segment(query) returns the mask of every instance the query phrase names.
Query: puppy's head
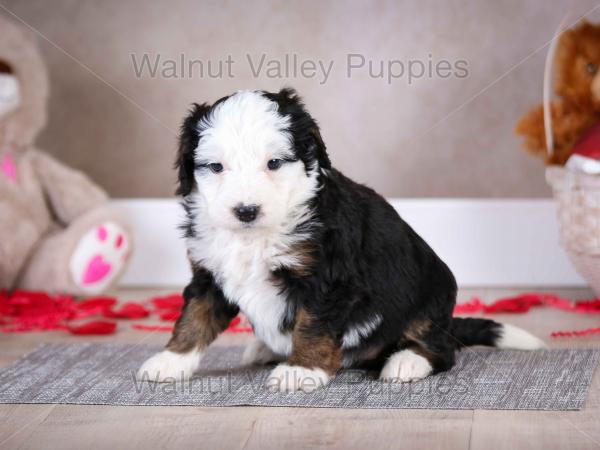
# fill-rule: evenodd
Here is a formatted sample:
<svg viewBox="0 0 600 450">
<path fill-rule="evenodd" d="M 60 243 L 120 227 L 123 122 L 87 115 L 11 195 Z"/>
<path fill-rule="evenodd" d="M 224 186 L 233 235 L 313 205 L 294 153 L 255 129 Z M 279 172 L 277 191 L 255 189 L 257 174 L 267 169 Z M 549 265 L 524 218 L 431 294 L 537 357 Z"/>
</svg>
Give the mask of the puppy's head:
<svg viewBox="0 0 600 450">
<path fill-rule="evenodd" d="M 300 99 L 292 89 L 283 89 L 278 94 L 261 91 L 241 91 L 219 100 L 213 105 L 195 104 L 182 126 L 177 164 L 179 183 L 177 193 L 185 198 L 193 198 L 193 203 L 202 210 L 203 219 L 211 226 L 232 229 L 266 229 L 282 226 L 306 213 L 306 205 L 318 190 L 318 175 L 320 170 L 330 168 L 330 163 L 316 123 L 306 111 Z"/>
</svg>

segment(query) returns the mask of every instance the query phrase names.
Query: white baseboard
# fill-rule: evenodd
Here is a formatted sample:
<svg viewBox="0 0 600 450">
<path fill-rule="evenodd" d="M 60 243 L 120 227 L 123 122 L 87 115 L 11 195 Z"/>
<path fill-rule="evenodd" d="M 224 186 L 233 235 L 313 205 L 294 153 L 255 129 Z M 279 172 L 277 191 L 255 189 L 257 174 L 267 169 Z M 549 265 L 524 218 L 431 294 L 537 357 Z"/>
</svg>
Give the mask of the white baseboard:
<svg viewBox="0 0 600 450">
<path fill-rule="evenodd" d="M 416 199 L 412 200 L 390 200 L 393 205 L 407 222 L 423 237 L 452 269 L 461 287 L 580 286 L 585 284 L 579 275 L 575 272 L 558 242 L 558 230 L 553 200 L 473 200 L 451 199 Z M 135 249 L 130 266 L 122 281 L 123 286 L 181 286 L 189 282 L 190 272 L 181 234 L 177 227 L 182 218 L 182 210 L 175 199 L 127 199 L 113 201 L 115 206 L 132 226 L 135 233 Z"/>
</svg>

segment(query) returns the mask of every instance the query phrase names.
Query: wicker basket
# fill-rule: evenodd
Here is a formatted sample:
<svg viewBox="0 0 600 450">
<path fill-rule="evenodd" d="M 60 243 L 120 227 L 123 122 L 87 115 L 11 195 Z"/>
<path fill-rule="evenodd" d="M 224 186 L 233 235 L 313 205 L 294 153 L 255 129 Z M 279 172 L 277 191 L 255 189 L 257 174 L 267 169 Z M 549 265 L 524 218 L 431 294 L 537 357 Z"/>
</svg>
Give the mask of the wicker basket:
<svg viewBox="0 0 600 450">
<path fill-rule="evenodd" d="M 546 179 L 553 189 L 556 204 L 560 230 L 561 243 L 578 272 L 590 285 L 596 294 L 600 296 L 600 176 L 589 175 L 571 171 L 562 167 L 552 166 L 546 169 Z"/>
</svg>

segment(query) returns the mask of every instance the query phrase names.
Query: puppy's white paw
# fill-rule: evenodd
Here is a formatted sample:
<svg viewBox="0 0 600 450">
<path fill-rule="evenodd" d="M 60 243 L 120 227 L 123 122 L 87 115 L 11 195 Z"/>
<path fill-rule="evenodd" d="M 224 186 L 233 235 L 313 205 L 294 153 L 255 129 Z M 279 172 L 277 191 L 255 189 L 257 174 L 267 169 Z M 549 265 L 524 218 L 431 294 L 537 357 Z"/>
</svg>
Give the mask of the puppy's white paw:
<svg viewBox="0 0 600 450">
<path fill-rule="evenodd" d="M 271 371 L 266 383 L 267 388 L 275 392 L 291 392 L 300 390 L 307 393 L 311 392 L 325 385 L 329 382 L 330 378 L 322 369 L 317 368 L 311 369 L 300 366 L 292 366 L 285 364 L 279 364 L 276 368 Z"/>
<path fill-rule="evenodd" d="M 385 364 L 380 374 L 380 379 L 387 382 L 402 383 L 416 381 L 420 380 L 426 377 L 431 373 L 433 369 L 429 361 L 424 357 L 411 350 L 402 350 L 392 355 Z"/>
<path fill-rule="evenodd" d="M 273 352 L 264 342 L 259 339 L 253 339 L 246 347 L 242 357 L 241 364 L 245 366 L 254 365 L 260 365 L 282 360 L 282 357 Z"/>
<path fill-rule="evenodd" d="M 172 382 L 189 379 L 198 368 L 201 356 L 201 352 L 194 350 L 190 352 L 182 354 L 173 352 L 168 350 L 165 350 L 147 359 L 140 368 L 137 373 L 137 378 L 141 380 L 156 382 Z"/>
</svg>

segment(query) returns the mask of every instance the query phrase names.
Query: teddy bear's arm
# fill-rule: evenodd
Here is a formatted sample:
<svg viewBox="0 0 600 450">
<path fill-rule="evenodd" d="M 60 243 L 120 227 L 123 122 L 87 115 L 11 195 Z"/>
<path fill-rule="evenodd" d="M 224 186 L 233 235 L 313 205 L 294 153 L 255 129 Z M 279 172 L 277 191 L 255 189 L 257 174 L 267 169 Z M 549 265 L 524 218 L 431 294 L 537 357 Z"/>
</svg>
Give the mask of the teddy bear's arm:
<svg viewBox="0 0 600 450">
<path fill-rule="evenodd" d="M 553 141 L 553 155 L 548 155 L 547 151 L 544 124 L 544 116 L 542 104 L 533 109 L 520 119 L 515 130 L 517 134 L 521 135 L 525 138 L 524 147 L 532 153 L 544 158 L 548 164 L 565 164 L 578 137 L 590 124 L 588 119 L 577 112 L 570 109 L 561 102 L 553 102 L 551 105 Z"/>
<path fill-rule="evenodd" d="M 545 157 L 547 152 L 546 147 L 546 142 L 544 126 L 544 117 L 543 106 L 540 105 L 532 109 L 519 120 L 516 127 L 515 132 L 525 138 L 524 145 L 527 150 L 539 156 Z"/>
<path fill-rule="evenodd" d="M 83 214 L 107 202 L 108 196 L 104 191 L 81 172 L 68 167 L 46 154 L 38 151 L 33 151 L 33 158 L 34 166 L 51 208 L 56 216 L 63 224 L 67 224 Z"/>
</svg>

